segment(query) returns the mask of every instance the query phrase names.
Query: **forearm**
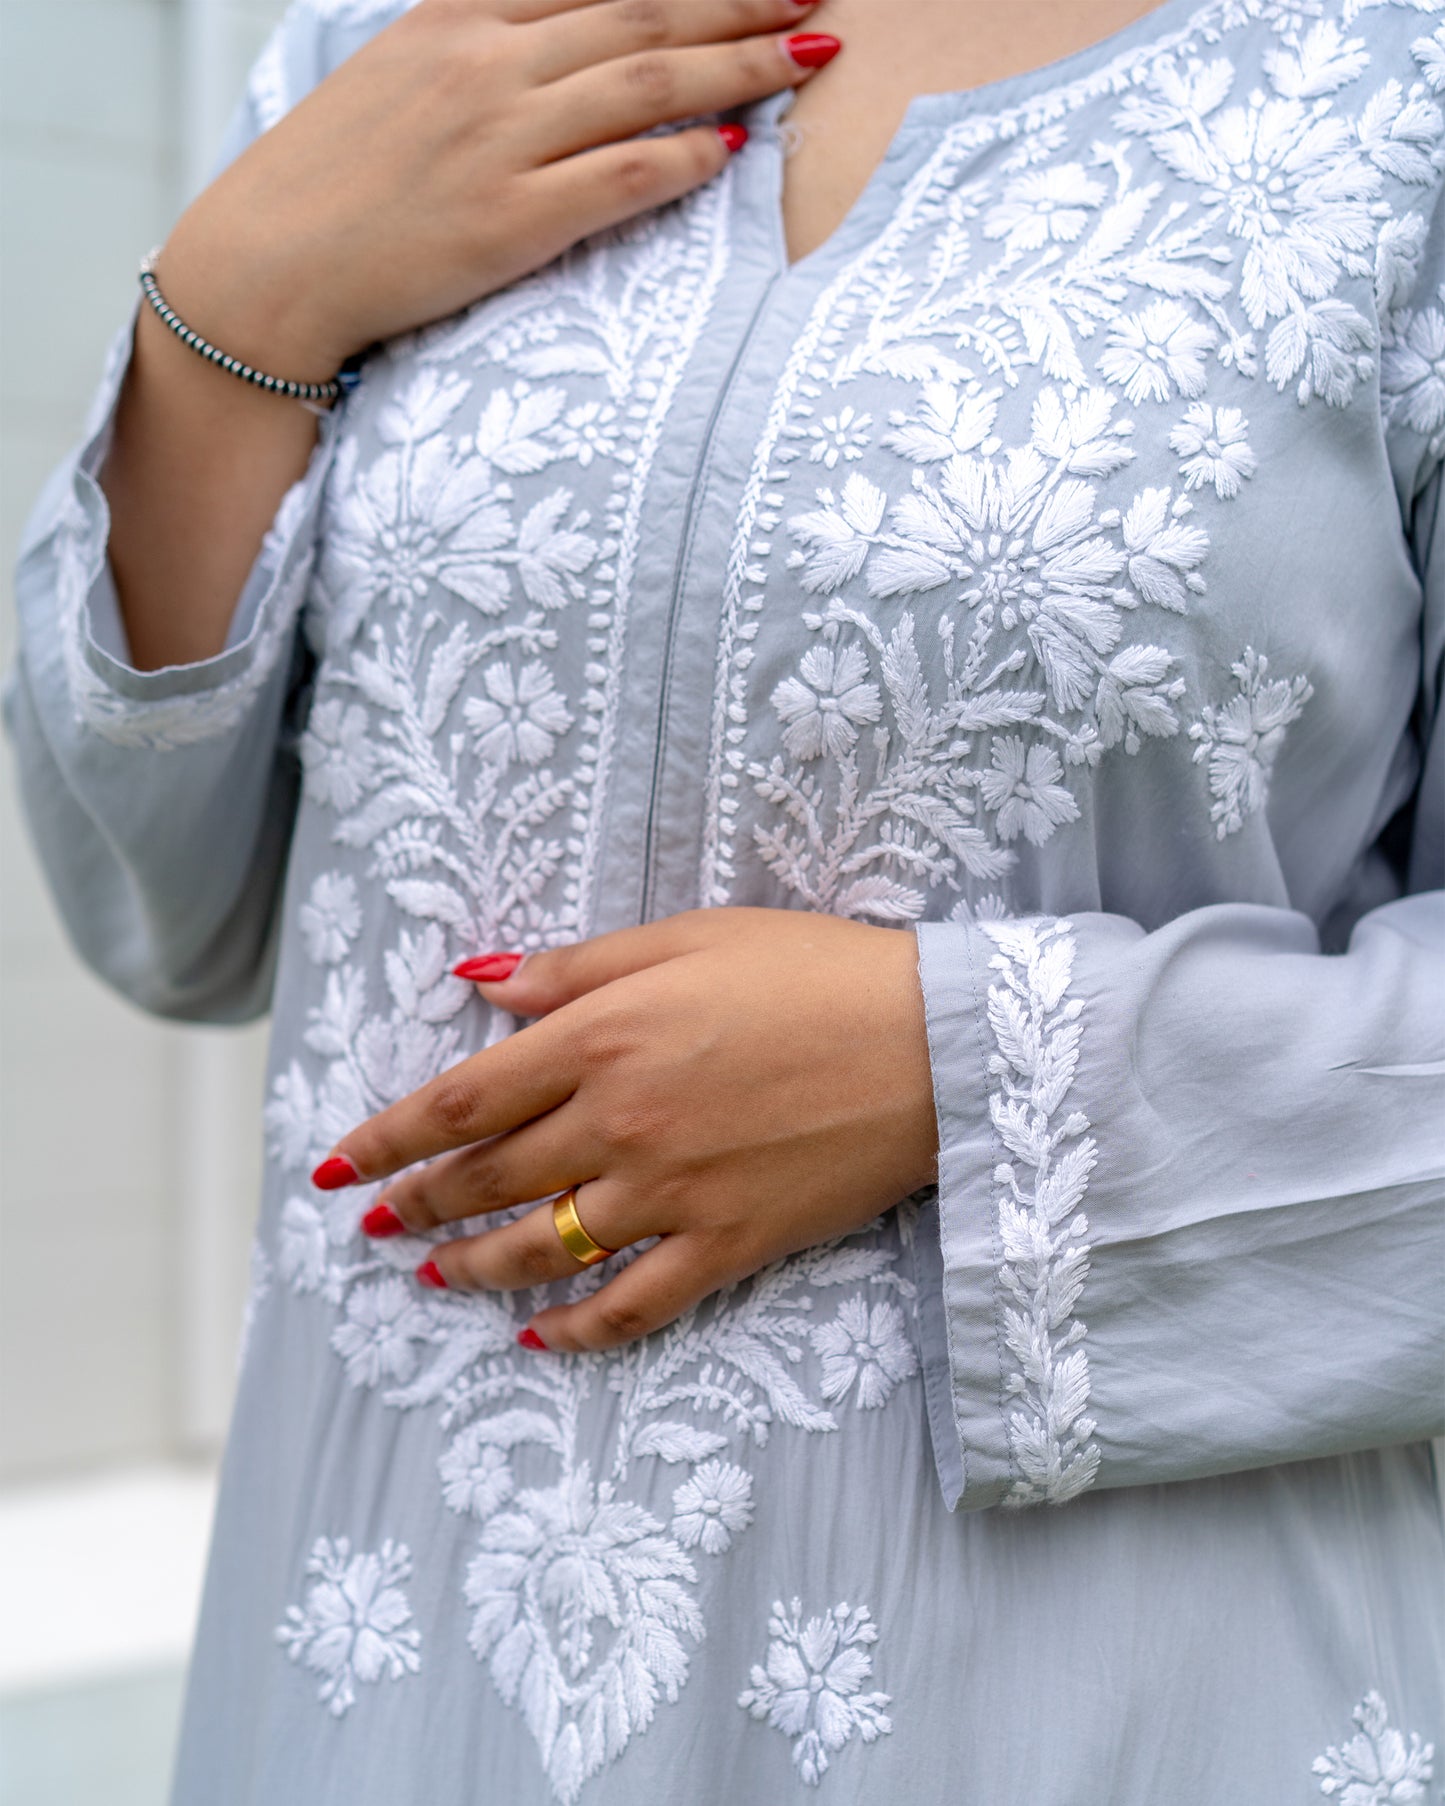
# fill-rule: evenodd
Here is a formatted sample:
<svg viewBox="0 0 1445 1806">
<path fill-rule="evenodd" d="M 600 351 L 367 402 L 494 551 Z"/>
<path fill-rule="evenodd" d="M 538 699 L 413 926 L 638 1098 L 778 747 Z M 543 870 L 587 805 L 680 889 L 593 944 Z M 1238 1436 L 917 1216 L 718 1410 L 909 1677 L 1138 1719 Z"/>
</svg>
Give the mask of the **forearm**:
<svg viewBox="0 0 1445 1806">
<path fill-rule="evenodd" d="M 214 658 L 223 649 L 236 605 L 282 497 L 304 471 L 317 436 L 317 418 L 298 403 L 265 393 L 210 365 L 182 343 L 149 308 L 140 310 L 133 354 L 117 413 L 114 438 L 100 478 L 111 512 L 110 560 L 133 666 L 144 671 Z M 198 319 L 197 327 L 236 355 L 263 361 L 261 348 L 222 338 L 220 325 Z M 185 318 L 183 289 L 179 286 L 171 303 Z M 276 375 L 311 374 L 278 369 Z"/>
</svg>

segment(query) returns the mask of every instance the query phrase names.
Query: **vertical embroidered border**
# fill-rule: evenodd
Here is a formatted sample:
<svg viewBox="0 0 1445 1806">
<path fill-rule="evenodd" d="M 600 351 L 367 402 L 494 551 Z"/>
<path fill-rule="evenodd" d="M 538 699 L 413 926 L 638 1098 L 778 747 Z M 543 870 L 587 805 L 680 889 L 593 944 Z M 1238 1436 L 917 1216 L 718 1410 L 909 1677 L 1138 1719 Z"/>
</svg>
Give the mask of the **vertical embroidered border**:
<svg viewBox="0 0 1445 1806">
<path fill-rule="evenodd" d="M 679 387 L 703 334 L 728 267 L 733 175 L 726 172 L 691 212 L 685 256 L 692 291 L 682 298 L 661 342 L 650 348 L 647 375 L 650 400 L 625 485 L 626 498 L 617 532 L 616 577 L 610 599 L 605 593 L 593 599 L 590 625 L 600 632 L 609 601 L 613 610 L 605 644 L 605 675 L 593 685 L 580 772 L 591 777 L 591 803 L 573 818 L 578 847 L 568 875 L 576 891 L 576 920 L 584 927 L 595 918 L 595 888 L 601 865 L 601 844 L 622 693 L 622 681 L 645 499 L 665 426 Z"/>
<path fill-rule="evenodd" d="M 988 966 L 998 977 L 988 988 L 987 1015 L 996 1050 L 988 1059 L 991 1121 L 1007 1155 L 992 1174 L 1001 1260 L 1003 1339 L 1013 1366 L 1005 1377 L 1005 1400 L 1014 1400 L 1006 1425 L 1016 1476 L 1004 1505 L 1064 1504 L 1095 1482 L 1101 1460 L 1088 1410 L 1091 1388 L 1085 1325 L 1075 1314 L 1090 1270 L 1087 1218 L 1081 1208 L 1098 1151 L 1085 1113 L 1064 1108 L 1077 1073 L 1084 1002 L 1068 995 L 1077 947 L 1071 922 L 1048 919 L 978 923 L 997 949 Z"/>
</svg>

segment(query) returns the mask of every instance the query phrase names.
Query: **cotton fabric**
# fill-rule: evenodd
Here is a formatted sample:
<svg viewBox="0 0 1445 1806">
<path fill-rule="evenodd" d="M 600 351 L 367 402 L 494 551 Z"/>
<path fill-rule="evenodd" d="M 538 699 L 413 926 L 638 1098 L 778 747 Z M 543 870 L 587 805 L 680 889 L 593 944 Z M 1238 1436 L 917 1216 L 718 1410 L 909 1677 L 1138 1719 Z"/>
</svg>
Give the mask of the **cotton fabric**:
<svg viewBox="0 0 1445 1806">
<path fill-rule="evenodd" d="M 7 701 L 34 833 L 76 946 L 119 989 L 158 1013 L 221 1022 L 274 1011 L 267 1168 L 243 1361 L 173 1806 L 359 1806 L 395 1798 L 490 1802 L 1025 1800 L 1044 1806 L 1437 1799 L 1441 1724 L 1440 1303 L 1445 1251 L 1441 448 L 1445 448 L 1445 28 L 1423 0 L 1169 0 L 1133 27 L 1063 63 L 972 94 L 923 96 L 840 230 L 789 269 L 778 212 L 786 96 L 751 110 L 749 146 L 708 188 L 437 326 L 377 350 L 276 519 L 219 658 L 178 671 L 134 671 L 107 574 L 99 468 L 129 341 L 123 333 L 87 437 L 39 502 L 20 575 L 23 642 Z M 356 1227 L 371 1191 L 317 1195 L 305 1175 L 345 1129 L 511 1028 L 448 970 L 481 949 L 546 947 L 693 906 L 831 910 L 917 934 L 940 1133 L 939 1183 L 858 1234 L 792 1258 L 636 1347 L 589 1359 L 532 1355 L 513 1336 L 544 1297 L 458 1296 L 417 1287 L 423 1238 L 370 1245 Z M 258 67 L 233 153 L 391 16 L 393 8 L 311 3 L 294 8 Z"/>
</svg>

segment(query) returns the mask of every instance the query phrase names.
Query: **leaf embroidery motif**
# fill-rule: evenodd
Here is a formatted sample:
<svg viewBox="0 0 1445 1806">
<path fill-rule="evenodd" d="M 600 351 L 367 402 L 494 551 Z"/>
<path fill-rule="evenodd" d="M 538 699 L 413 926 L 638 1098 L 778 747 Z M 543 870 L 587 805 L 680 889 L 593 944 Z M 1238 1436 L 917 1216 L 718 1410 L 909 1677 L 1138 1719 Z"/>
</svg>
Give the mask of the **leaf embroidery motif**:
<svg viewBox="0 0 1445 1806">
<path fill-rule="evenodd" d="M 988 990 L 987 1015 L 996 1050 L 988 1059 L 990 1117 L 1007 1156 L 992 1173 L 1002 1253 L 999 1282 L 1005 1297 L 1002 1334 L 1014 1367 L 1005 1377 L 1005 1395 L 1016 1402 L 1008 1417 L 1008 1436 L 1018 1474 L 1003 1502 L 1007 1506 L 1066 1503 L 1095 1482 L 1100 1463 L 1093 1418 L 1086 1414 L 1091 1388 L 1085 1325 L 1075 1315 L 1089 1271 L 1088 1221 L 1081 1208 L 1098 1151 L 1087 1116 L 1077 1110 L 1061 1115 L 1076 1074 L 1082 1029 L 1082 1001 L 1068 997 L 1076 946 L 1070 922 L 1045 920 L 979 921 L 978 928 L 998 949 L 988 964 L 997 977 Z"/>
</svg>

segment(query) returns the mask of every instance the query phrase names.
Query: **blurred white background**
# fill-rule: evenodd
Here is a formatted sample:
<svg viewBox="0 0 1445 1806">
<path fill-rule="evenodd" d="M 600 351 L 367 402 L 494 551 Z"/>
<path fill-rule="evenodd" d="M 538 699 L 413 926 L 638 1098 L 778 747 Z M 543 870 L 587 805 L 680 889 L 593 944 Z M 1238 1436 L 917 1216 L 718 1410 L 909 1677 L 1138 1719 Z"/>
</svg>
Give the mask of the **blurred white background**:
<svg viewBox="0 0 1445 1806">
<path fill-rule="evenodd" d="M 212 1472 L 227 1415 L 258 1184 L 263 1031 L 189 1031 L 151 1022 L 99 986 L 68 949 L 26 840 L 5 749 L 0 755 L 0 1393 L 0 1806 L 159 1806 L 165 1795 L 184 1659 L 194 1615 L 212 1497 Z M 0 0 L 0 570 L 6 591 L 0 645 L 7 668 L 15 645 L 11 579 L 23 519 L 49 470 L 75 440 L 108 342 L 133 303 L 136 265 L 201 181 L 256 53 L 283 8 L 282 0 Z"/>
</svg>

